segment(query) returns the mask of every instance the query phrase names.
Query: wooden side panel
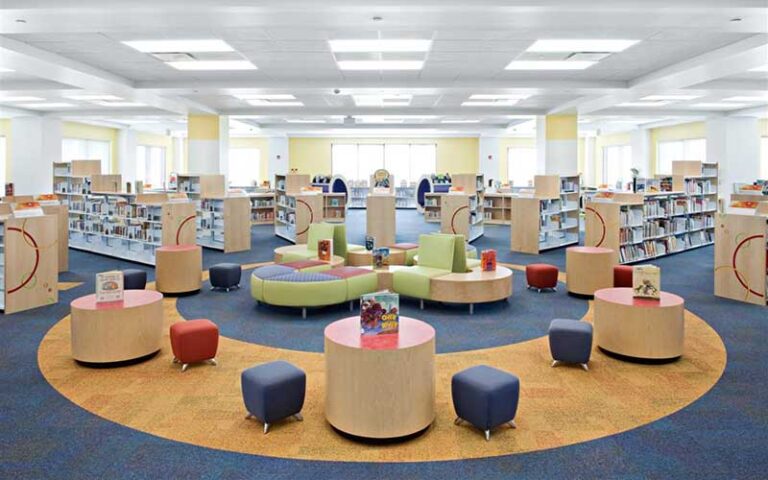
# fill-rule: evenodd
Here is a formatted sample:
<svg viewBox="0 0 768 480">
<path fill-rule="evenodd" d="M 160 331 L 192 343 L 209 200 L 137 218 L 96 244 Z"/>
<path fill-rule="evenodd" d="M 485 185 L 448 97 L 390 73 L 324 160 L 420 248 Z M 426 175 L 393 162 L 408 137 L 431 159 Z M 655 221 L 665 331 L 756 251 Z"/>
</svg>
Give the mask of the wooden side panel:
<svg viewBox="0 0 768 480">
<path fill-rule="evenodd" d="M 101 174 L 101 160 L 72 160 L 71 165 L 71 175 L 76 176 L 88 176 L 97 175 Z"/>
<path fill-rule="evenodd" d="M 323 222 L 323 195 L 296 195 L 296 223 L 295 227 L 296 233 L 296 244 L 306 244 L 307 240 L 307 234 L 310 223 L 319 223 Z"/>
<path fill-rule="evenodd" d="M 762 216 L 731 214 L 717 214 L 715 222 L 715 286 L 714 293 L 718 296 L 760 305 L 766 305 L 766 218 Z"/>
<path fill-rule="evenodd" d="M 619 236 L 620 222 L 619 213 L 621 205 L 617 203 L 601 202 L 588 202 L 585 207 L 585 238 L 584 245 L 587 246 L 610 248 L 616 252 L 617 262 L 619 258 L 619 253 L 620 241 Z"/>
<path fill-rule="evenodd" d="M 366 199 L 366 230 L 367 234 L 373 236 L 375 240 L 375 245 L 380 246 L 390 246 L 396 243 L 396 226 L 395 195 L 368 195 Z"/>
<path fill-rule="evenodd" d="M 464 235 L 465 238 L 469 238 L 469 195 L 463 194 L 449 194 L 442 197 L 441 204 L 441 233 L 456 234 Z"/>
<path fill-rule="evenodd" d="M 185 245 L 192 245 L 196 244 L 196 208 L 194 202 L 182 202 L 178 203 L 163 203 L 162 210 L 163 223 L 162 228 L 162 246 Z"/>
<path fill-rule="evenodd" d="M 168 193 L 145 193 L 136 195 L 135 204 L 152 204 L 163 203 L 168 200 Z"/>
<path fill-rule="evenodd" d="M 41 207 L 46 215 L 52 215 L 57 218 L 58 250 L 58 272 L 63 272 L 68 271 L 68 250 L 69 236 L 68 219 L 69 211 L 67 205 L 46 205 Z"/>
<path fill-rule="evenodd" d="M 5 310 L 6 314 L 22 311 L 58 302 L 58 221 L 56 216 L 46 214 L 45 216 L 22 219 L 7 219 L 5 227 L 6 231 L 5 238 L 5 283 L 6 291 Z"/>
<path fill-rule="evenodd" d="M 289 174 L 285 176 L 285 191 L 290 194 L 296 194 L 300 192 L 302 187 L 309 187 L 311 184 L 310 175 L 306 174 Z"/>
<path fill-rule="evenodd" d="M 91 192 L 120 192 L 122 187 L 122 178 L 120 174 L 110 175 L 103 175 L 100 174 L 91 176 Z"/>
<path fill-rule="evenodd" d="M 534 178 L 534 183 L 535 195 L 540 198 L 555 199 L 560 197 L 560 175 L 536 175 Z"/>
<path fill-rule="evenodd" d="M 672 172 L 673 176 L 702 176 L 702 162 L 697 160 L 677 160 L 672 162 Z"/>
<path fill-rule="evenodd" d="M 251 244 L 250 201 L 248 197 L 232 197 L 224 199 L 224 238 L 225 242 L 224 249 L 225 253 L 251 250 Z"/>
<path fill-rule="evenodd" d="M 540 198 L 511 198 L 511 242 L 510 247 L 512 251 L 524 253 L 539 254 L 540 202 Z"/>
<path fill-rule="evenodd" d="M 203 197 L 213 197 L 226 195 L 225 175 L 210 174 L 212 175 L 200 175 L 200 195 Z"/>
</svg>

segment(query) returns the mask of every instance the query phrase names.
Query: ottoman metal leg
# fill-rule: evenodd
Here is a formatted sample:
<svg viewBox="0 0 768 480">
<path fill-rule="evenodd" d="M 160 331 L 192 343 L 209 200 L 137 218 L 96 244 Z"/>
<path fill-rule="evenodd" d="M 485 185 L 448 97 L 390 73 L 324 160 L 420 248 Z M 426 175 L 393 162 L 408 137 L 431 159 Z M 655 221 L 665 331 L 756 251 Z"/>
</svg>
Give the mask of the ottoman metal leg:
<svg viewBox="0 0 768 480">
<path fill-rule="evenodd" d="M 303 421 L 303 417 L 301 413 L 298 413 L 293 415 L 293 417 L 298 421 Z"/>
<path fill-rule="evenodd" d="M 511 427 L 509 428 L 515 429 L 517 428 L 516 424 L 514 420 L 510 420 L 510 421 L 506 423 Z"/>
<path fill-rule="evenodd" d="M 302 318 L 305 319 L 306 319 L 307 311 L 306 313 L 306 308 L 302 308 Z"/>
<path fill-rule="evenodd" d="M 585 363 L 583 363 L 579 365 L 586 371 L 589 371 L 589 368 L 587 364 Z"/>
<path fill-rule="evenodd" d="M 485 430 L 484 432 L 486 441 L 489 441 L 490 439 L 490 430 Z"/>
<path fill-rule="evenodd" d="M 472 315 L 474 314 L 474 304 L 470 303 L 469 306 L 469 314 Z"/>
<path fill-rule="evenodd" d="M 560 362 L 557 360 L 553 360 L 551 364 L 551 367 L 556 367 Z"/>
<path fill-rule="evenodd" d="M 245 416 L 245 420 L 251 420 L 249 419 L 253 418 L 253 415 L 249 413 Z"/>
<path fill-rule="evenodd" d="M 217 362 L 216 358 L 213 358 L 208 360 L 208 363 L 214 366 L 217 366 Z"/>
<path fill-rule="evenodd" d="M 422 299 L 420 299 L 420 310 L 424 310 L 424 300 Z"/>
<path fill-rule="evenodd" d="M 186 364 L 181 365 L 183 366 L 182 367 L 181 371 L 184 372 L 186 371 L 189 365 L 189 364 L 184 363 Z"/>
<path fill-rule="evenodd" d="M 454 425 L 460 425 L 463 421 L 460 417 L 456 417 L 456 419 L 454 421 Z"/>
<path fill-rule="evenodd" d="M 270 424 L 265 422 L 264 425 L 264 434 L 267 434 L 269 429 Z"/>
<path fill-rule="evenodd" d="M 350 312 L 354 311 L 354 303 L 351 299 L 349 303 L 349 310 Z"/>
<path fill-rule="evenodd" d="M 174 356 L 172 363 L 174 364 L 178 364 L 179 362 L 179 360 L 175 357 Z"/>
</svg>

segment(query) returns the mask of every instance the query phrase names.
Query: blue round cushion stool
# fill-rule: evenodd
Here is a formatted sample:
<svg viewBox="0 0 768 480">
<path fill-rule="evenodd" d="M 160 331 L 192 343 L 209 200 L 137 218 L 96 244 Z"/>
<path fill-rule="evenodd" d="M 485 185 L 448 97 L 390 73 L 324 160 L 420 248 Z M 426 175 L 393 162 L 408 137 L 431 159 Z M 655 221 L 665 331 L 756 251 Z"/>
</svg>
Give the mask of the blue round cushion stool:
<svg viewBox="0 0 768 480">
<path fill-rule="evenodd" d="M 297 420 L 303 420 L 301 413 L 305 399 L 306 385 L 306 375 L 304 371 L 285 361 L 276 361 L 258 365 L 245 370 L 241 373 L 241 383 L 243 400 L 248 412 L 246 419 L 255 418 L 264 423 L 264 434 L 268 433 L 270 424 L 289 417 L 293 417 Z"/>
<path fill-rule="evenodd" d="M 548 336 L 551 354 L 553 359 L 552 365 L 553 367 L 561 363 L 579 364 L 586 372 L 588 369 L 588 364 L 591 354 L 593 334 L 593 326 L 589 323 L 582 321 L 570 319 L 554 319 L 550 324 Z"/>
<path fill-rule="evenodd" d="M 520 382 L 518 377 L 508 372 L 485 365 L 478 365 L 464 370 L 454 375 L 451 384 L 452 400 L 457 417 L 454 423 L 458 426 L 462 421 L 466 421 L 484 432 L 486 440 L 490 440 L 491 430 L 506 423 L 512 428 L 517 428 L 514 421 L 517 411 L 520 389 Z"/>
</svg>

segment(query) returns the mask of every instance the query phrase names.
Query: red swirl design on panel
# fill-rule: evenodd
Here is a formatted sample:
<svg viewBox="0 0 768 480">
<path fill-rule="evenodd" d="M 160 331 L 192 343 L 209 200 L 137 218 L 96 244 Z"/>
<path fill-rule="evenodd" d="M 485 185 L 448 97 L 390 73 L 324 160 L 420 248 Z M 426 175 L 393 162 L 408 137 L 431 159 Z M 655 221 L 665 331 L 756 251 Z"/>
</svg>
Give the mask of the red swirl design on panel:
<svg viewBox="0 0 768 480">
<path fill-rule="evenodd" d="M 606 233 L 606 227 L 605 222 L 603 218 L 597 211 L 590 207 L 585 207 L 585 211 L 590 211 L 596 215 L 601 224 L 602 231 L 600 239 L 594 247 L 601 247 L 605 239 Z"/>
<path fill-rule="evenodd" d="M 744 239 L 738 244 L 733 253 L 732 258 L 732 267 L 735 275 L 740 284 L 750 293 L 759 297 L 763 298 L 765 294 L 752 290 L 742 278 L 737 268 L 736 264 L 737 256 L 740 250 L 744 245 L 752 240 L 759 239 L 763 239 L 765 235 L 754 235 Z"/>
<path fill-rule="evenodd" d="M 314 217 L 314 213 L 310 205 L 304 201 L 299 199 L 296 199 L 297 204 L 302 204 L 307 207 L 308 211 L 309 211 L 310 217 L 308 224 L 306 228 L 300 232 L 295 233 L 297 236 L 302 235 L 308 231 L 310 226 L 313 222 Z"/>
<path fill-rule="evenodd" d="M 179 225 L 176 232 L 175 241 L 176 245 L 179 245 L 179 238 L 181 233 L 181 229 L 191 220 L 194 220 L 196 217 L 196 215 L 191 215 L 183 220 Z"/>
<path fill-rule="evenodd" d="M 22 234 L 26 243 L 34 248 L 35 252 L 35 261 L 33 269 L 24 281 L 18 286 L 8 290 L 7 293 L 12 294 L 25 287 L 34 277 L 39 266 L 40 258 L 40 250 L 36 241 L 33 236 L 26 231 L 16 227 L 8 227 L 8 231 L 18 232 Z"/>
<path fill-rule="evenodd" d="M 452 216 L 451 221 L 451 229 L 453 234 L 457 234 L 456 230 L 455 229 L 454 222 L 456 217 L 459 212 L 465 209 L 469 210 L 469 207 L 465 205 L 455 210 Z"/>
</svg>

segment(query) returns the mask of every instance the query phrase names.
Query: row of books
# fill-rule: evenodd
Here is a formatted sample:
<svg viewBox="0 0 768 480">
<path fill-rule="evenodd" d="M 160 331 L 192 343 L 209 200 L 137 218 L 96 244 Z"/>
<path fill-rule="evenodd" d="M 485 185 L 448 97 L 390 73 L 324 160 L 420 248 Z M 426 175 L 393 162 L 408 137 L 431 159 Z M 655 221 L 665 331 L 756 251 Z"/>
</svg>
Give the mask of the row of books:
<svg viewBox="0 0 768 480">
<path fill-rule="evenodd" d="M 562 210 L 562 204 L 561 200 L 557 199 L 551 199 L 545 200 L 540 201 L 540 214 L 547 214 L 560 213 Z"/>
<path fill-rule="evenodd" d="M 561 181 L 561 192 L 578 192 L 580 187 L 579 182 L 574 182 L 564 177 Z"/>
<path fill-rule="evenodd" d="M 287 212 L 284 210 L 278 210 L 277 213 L 277 219 L 282 222 L 287 223 L 292 225 L 295 224 L 295 213 L 293 212 Z"/>
<path fill-rule="evenodd" d="M 296 204 L 295 201 L 295 197 L 291 196 L 288 196 L 284 194 L 279 194 L 277 197 L 277 202 L 278 206 L 281 206 L 291 208 L 295 208 Z"/>
<path fill-rule="evenodd" d="M 274 212 L 271 210 L 252 212 L 251 217 L 252 222 L 265 222 L 274 220 Z"/>
<path fill-rule="evenodd" d="M 190 180 L 182 180 L 178 182 L 177 189 L 178 192 L 193 193 L 200 193 L 200 182 L 193 182 Z"/>
<path fill-rule="evenodd" d="M 641 226 L 644 219 L 643 208 L 639 206 L 630 206 L 629 208 L 620 210 L 619 215 L 620 224 L 622 227 L 635 226 Z"/>
<path fill-rule="evenodd" d="M 71 179 L 68 181 L 59 181 L 54 184 L 54 193 L 77 194 L 91 194 L 91 183 L 89 179 Z"/>
<path fill-rule="evenodd" d="M 338 197 L 327 197 L 327 205 L 332 207 L 336 207 L 343 206 L 342 199 Z"/>
<path fill-rule="evenodd" d="M 156 224 L 131 220 L 112 218 L 101 220 L 96 220 L 87 218 L 69 218 L 69 230 L 91 233 L 95 233 L 108 236 L 122 237 L 131 240 L 139 240 L 144 242 L 160 244 L 162 240 L 162 231 L 160 226 Z"/>
<path fill-rule="evenodd" d="M 94 197 L 87 197 L 81 200 L 72 200 L 70 203 L 70 212 L 76 213 L 81 212 L 105 216 L 122 217 L 126 218 L 152 222 L 162 222 L 162 207 L 157 205 L 130 204 L 124 198 L 114 197 L 92 196 Z"/>
<path fill-rule="evenodd" d="M 685 193 L 690 194 L 713 194 L 717 193 L 716 183 L 715 185 L 711 180 L 691 179 L 685 179 Z"/>
<path fill-rule="evenodd" d="M 709 231 L 700 231 L 698 232 L 688 233 L 678 236 L 671 236 L 656 240 L 649 240 L 641 243 L 624 245 L 619 248 L 620 252 L 620 261 L 623 263 L 636 261 L 677 252 L 703 245 L 713 243 L 713 232 Z"/>
<path fill-rule="evenodd" d="M 274 206 L 274 202 L 273 199 L 252 198 L 251 201 L 251 206 L 254 208 L 270 208 Z"/>
</svg>

